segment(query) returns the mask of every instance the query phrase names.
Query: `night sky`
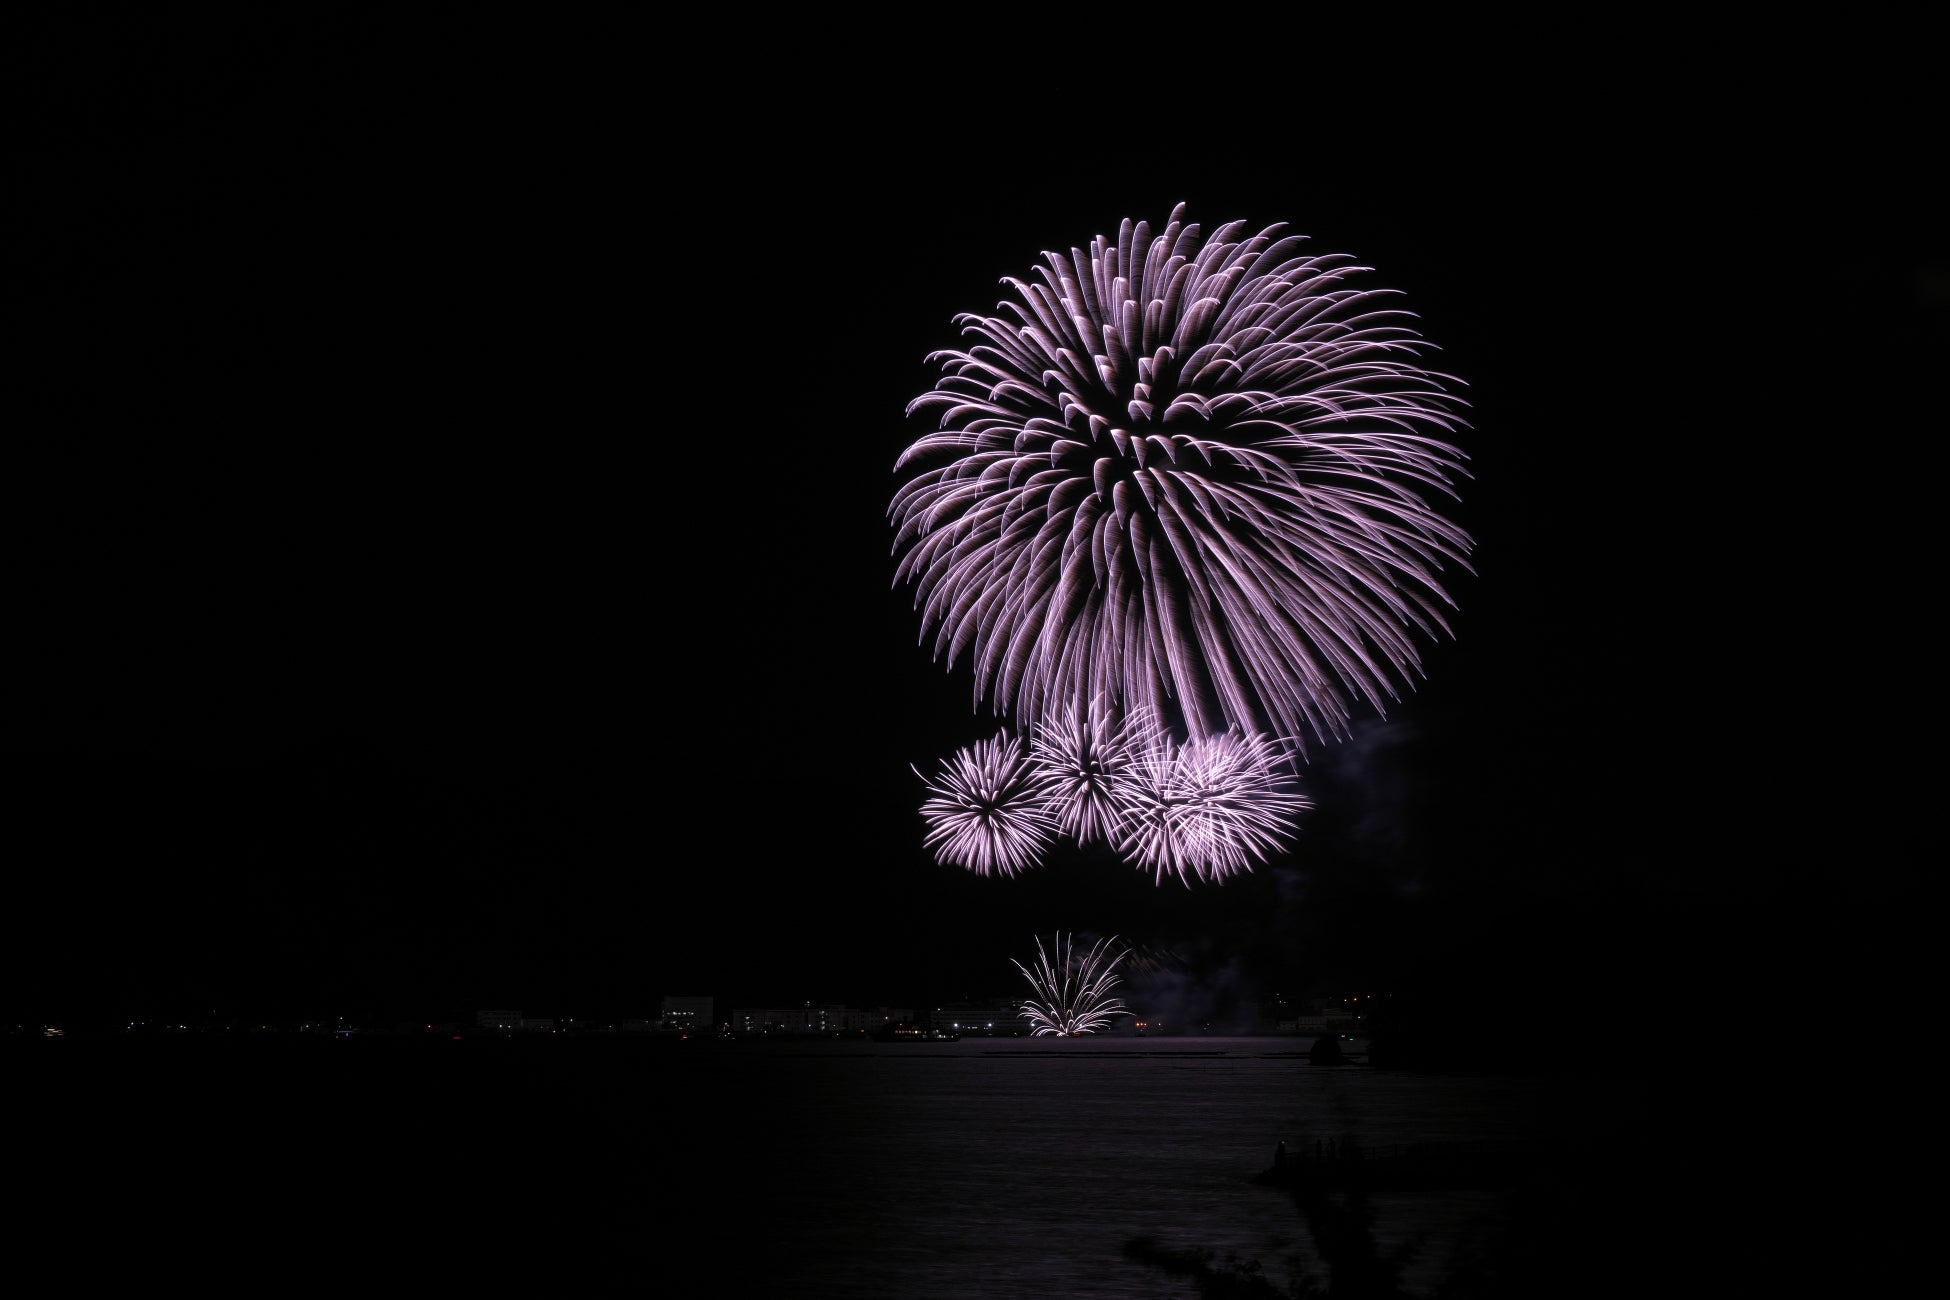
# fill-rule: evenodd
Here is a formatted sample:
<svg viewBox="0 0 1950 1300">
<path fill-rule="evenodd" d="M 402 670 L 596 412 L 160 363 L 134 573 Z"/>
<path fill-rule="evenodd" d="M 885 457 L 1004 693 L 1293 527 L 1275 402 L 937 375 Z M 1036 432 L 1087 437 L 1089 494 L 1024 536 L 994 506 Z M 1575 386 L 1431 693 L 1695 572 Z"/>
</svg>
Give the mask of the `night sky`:
<svg viewBox="0 0 1950 1300">
<path fill-rule="evenodd" d="M 560 1016 L 652 1016 L 665 993 L 753 1004 L 911 1005 L 1016 991 L 1011 959 L 1055 929 L 1118 934 L 1174 955 L 1188 1005 L 1223 1019 L 1271 994 L 1395 989 L 1602 1023 L 1649 1005 L 1674 1016 L 1876 1002 L 1923 964 L 1920 723 L 1933 587 L 1904 580 L 1924 527 L 1912 454 L 1927 435 L 1900 394 L 1943 354 L 1946 265 L 1905 134 L 1917 126 L 1900 78 L 1841 112 L 1812 84 L 1745 81 L 1689 61 L 1348 61 L 1251 75 L 1063 65 L 1039 33 L 960 51 L 793 31 L 700 61 L 644 32 L 482 30 L 451 21 L 274 15 L 237 19 L 46 17 L 10 41 L 10 162 L 5 715 L 6 949 L 0 1020 L 83 1023 L 158 1016 L 458 1018 L 490 1005 Z M 1472 403 L 1460 521 L 1477 541 L 1449 641 L 1426 643 L 1422 689 L 1317 755 L 1306 782 L 1316 805 L 1291 853 L 1241 879 L 1189 888 L 1065 846 L 1023 878 L 979 879 L 930 859 L 915 772 L 995 727 L 967 671 L 933 662 L 890 552 L 894 458 L 924 427 L 904 416 L 960 311 L 988 312 L 1036 258 L 1184 203 L 1202 225 L 1284 223 L 1399 289 Z"/>
</svg>

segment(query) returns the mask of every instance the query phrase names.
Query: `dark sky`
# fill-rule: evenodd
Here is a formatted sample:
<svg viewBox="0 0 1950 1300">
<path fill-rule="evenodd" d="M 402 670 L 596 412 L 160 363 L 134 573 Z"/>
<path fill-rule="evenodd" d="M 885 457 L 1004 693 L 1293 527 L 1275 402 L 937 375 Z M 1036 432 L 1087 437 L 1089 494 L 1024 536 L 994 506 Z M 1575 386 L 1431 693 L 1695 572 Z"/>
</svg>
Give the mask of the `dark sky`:
<svg viewBox="0 0 1950 1300">
<path fill-rule="evenodd" d="M 1679 60 L 1374 62 L 1243 75 L 1059 66 L 1043 32 L 962 51 L 833 31 L 780 33 L 677 79 L 654 31 L 482 30 L 456 19 L 60 17 L 26 23 L 11 47 L 10 354 L 4 830 L 9 884 L 3 1018 L 467 1014 L 489 1004 L 563 1015 L 651 1015 L 661 994 L 904 1005 L 1015 989 L 1009 959 L 1055 928 L 1121 934 L 1172 953 L 1211 1008 L 1278 991 L 1441 986 L 1487 1004 L 1584 988 L 1610 1010 L 1716 982 L 1745 996 L 1824 997 L 1913 936 L 1921 857 L 1879 653 L 1826 648 L 1838 627 L 1911 637 L 1875 598 L 1920 528 L 1900 390 L 1942 347 L 1946 268 L 1904 139 L 1909 86 L 1842 113 L 1823 90 Z M 1201 224 L 1284 222 L 1402 291 L 1473 403 L 1461 521 L 1478 542 L 1451 641 L 1427 646 L 1425 687 L 1314 764 L 1311 814 L 1292 853 L 1245 879 L 1187 889 L 1069 849 L 1018 880 L 983 880 L 933 863 L 922 844 L 917 767 L 993 729 L 967 674 L 929 661 L 908 593 L 894 590 L 886 509 L 930 350 L 954 344 L 953 314 L 995 307 L 1003 274 L 1182 201 Z M 1866 567 L 1842 549 L 1869 484 L 1880 498 Z"/>
</svg>

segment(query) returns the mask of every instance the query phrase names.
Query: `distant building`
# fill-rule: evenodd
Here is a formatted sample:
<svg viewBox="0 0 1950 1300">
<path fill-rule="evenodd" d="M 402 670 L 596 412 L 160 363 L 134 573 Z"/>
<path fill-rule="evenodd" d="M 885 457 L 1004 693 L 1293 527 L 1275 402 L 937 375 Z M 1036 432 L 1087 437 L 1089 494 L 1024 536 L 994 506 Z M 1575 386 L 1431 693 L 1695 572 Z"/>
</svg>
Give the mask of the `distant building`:
<svg viewBox="0 0 1950 1300">
<path fill-rule="evenodd" d="M 1020 1000 L 1004 998 L 991 998 L 941 1004 L 930 1010 L 926 1018 L 930 1027 L 969 1036 L 1020 1036 L 1029 1032 L 1020 1012 Z"/>
<path fill-rule="evenodd" d="M 869 1010 L 852 1009 L 839 1004 L 805 1004 L 798 1007 L 736 1009 L 729 1015 L 732 1032 L 742 1034 L 784 1034 L 833 1036 L 862 1034 L 914 1019 L 910 1008 L 879 1007 Z"/>
<path fill-rule="evenodd" d="M 476 1010 L 475 1023 L 478 1028 L 514 1030 L 522 1027 L 522 1016 L 519 1010 L 496 1009 Z"/>
<path fill-rule="evenodd" d="M 664 1029 L 692 1030 L 703 1029 L 713 1026 L 714 999 L 707 996 L 666 996 L 661 1001 L 660 1022 Z"/>
<path fill-rule="evenodd" d="M 1357 1025 L 1356 1002 L 1351 998 L 1317 998 L 1312 1001 L 1313 1013 L 1284 1017 L 1277 1022 L 1277 1031 L 1304 1034 L 1341 1033 Z"/>
</svg>

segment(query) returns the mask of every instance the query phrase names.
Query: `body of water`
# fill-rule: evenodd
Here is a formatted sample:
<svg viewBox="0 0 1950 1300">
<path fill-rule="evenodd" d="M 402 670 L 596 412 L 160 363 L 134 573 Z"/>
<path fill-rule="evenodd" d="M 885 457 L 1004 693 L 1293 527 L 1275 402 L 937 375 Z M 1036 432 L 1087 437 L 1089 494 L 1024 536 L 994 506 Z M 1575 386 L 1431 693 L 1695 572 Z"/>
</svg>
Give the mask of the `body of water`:
<svg viewBox="0 0 1950 1300">
<path fill-rule="evenodd" d="M 10 1077 L 27 1085 L 11 1167 L 33 1198 L 21 1237 L 98 1282 L 192 1268 L 201 1294 L 280 1295 L 392 1282 L 558 1295 L 873 1297 L 1186 1297 L 1249 1268 L 1283 1289 L 1299 1277 L 1321 1294 L 1494 1295 L 1682 1294 L 1692 1251 L 1774 1251 L 1777 1235 L 1754 1236 L 1761 1203 L 1739 1170 L 1704 1187 L 1697 1129 L 1670 1130 L 1647 1081 L 1630 1073 L 1547 1077 L 1312 1066 L 1297 1038 L 964 1039 L 950 1043 L 594 1040 L 140 1044 L 35 1041 L 16 1053 Z M 1252 1178 L 1273 1163 L 1274 1149 L 1489 1141 L 1568 1143 L 1598 1152 L 1588 1166 L 1555 1167 L 1494 1185 L 1331 1194 L 1311 1207 Z"/>
<path fill-rule="evenodd" d="M 963 1040 L 949 1044 L 798 1044 L 678 1064 L 696 1075 L 677 1095 L 744 1096 L 745 1128 L 689 1144 L 690 1163 L 701 1170 L 725 1158 L 750 1172 L 746 1190 L 686 1217 L 690 1231 L 719 1242 L 725 1259 L 789 1281 L 793 1294 L 831 1296 L 1180 1297 L 1196 1293 L 1187 1278 L 1133 1256 L 1132 1243 L 1143 1238 L 1161 1255 L 1210 1252 L 1214 1263 L 1257 1261 L 1264 1274 L 1284 1282 L 1295 1270 L 1329 1282 L 1314 1230 L 1287 1193 L 1251 1181 L 1272 1163 L 1275 1146 L 1353 1145 L 1616 1137 L 1642 1128 L 1642 1100 L 1632 1083 L 1477 1075 L 1452 1077 L 1310 1064 L 1304 1040 L 1284 1038 Z M 1401 1257 L 1403 1286 L 1429 1293 L 1508 1223 L 1502 1190 L 1465 1188 L 1371 1196 L 1375 1254 Z"/>
</svg>

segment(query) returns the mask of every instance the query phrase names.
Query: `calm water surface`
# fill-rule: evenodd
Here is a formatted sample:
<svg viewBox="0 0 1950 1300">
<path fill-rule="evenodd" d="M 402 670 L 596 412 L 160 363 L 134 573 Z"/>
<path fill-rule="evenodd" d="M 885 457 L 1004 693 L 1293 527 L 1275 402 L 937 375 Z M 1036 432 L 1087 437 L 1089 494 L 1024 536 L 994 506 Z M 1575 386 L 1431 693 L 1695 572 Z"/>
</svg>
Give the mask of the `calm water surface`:
<svg viewBox="0 0 1950 1300">
<path fill-rule="evenodd" d="M 1252 1183 L 1282 1140 L 1293 1150 L 1329 1139 L 1367 1144 L 1543 1137 L 1590 1139 L 1637 1131 L 1639 1085 L 1611 1080 L 1438 1075 L 1309 1064 L 1305 1038 L 1074 1039 L 965 1039 L 948 1044 L 811 1041 L 626 1045 L 612 1041 L 453 1045 L 311 1044 L 294 1048 L 95 1048 L 71 1042 L 12 1063 L 34 1122 L 13 1144 L 15 1182 L 37 1191 L 20 1233 L 97 1280 L 136 1281 L 193 1266 L 202 1295 L 335 1294 L 377 1282 L 527 1295 L 882 1297 L 1187 1297 L 1195 1284 L 1126 1254 L 1133 1238 L 1257 1262 L 1282 1285 L 1293 1267 L 1327 1281 L 1309 1223 L 1286 1193 Z M 1401 1278 L 1410 1294 L 1433 1294 L 1472 1247 L 1511 1216 L 1508 1195 L 1490 1189 L 1375 1195 L 1372 1232 L 1379 1252 L 1419 1245 Z"/>
<path fill-rule="evenodd" d="M 1283 1140 L 1292 1151 L 1325 1140 L 1366 1144 L 1614 1136 L 1636 1125 L 1638 1098 L 1632 1084 L 1484 1076 L 1449 1077 L 1309 1064 L 1303 1039 L 965 1039 L 951 1044 L 808 1044 L 679 1063 L 670 1096 L 743 1107 L 732 1128 L 686 1144 L 688 1163 L 701 1171 L 724 1159 L 749 1173 L 743 1184 L 676 1217 L 681 1229 L 718 1242 L 729 1270 L 760 1268 L 797 1296 L 1180 1297 L 1196 1293 L 1190 1282 L 1125 1256 L 1125 1243 L 1144 1235 L 1166 1249 L 1201 1249 L 1254 1261 L 1283 1282 L 1294 1265 L 1326 1281 L 1307 1222 L 1286 1194 L 1251 1182 Z M 1401 1279 L 1412 1290 L 1430 1291 L 1455 1269 L 1459 1251 L 1503 1214 L 1503 1195 L 1488 1189 L 1374 1196 L 1375 1244 L 1385 1255 L 1413 1241 L 1420 1247 Z"/>
</svg>

